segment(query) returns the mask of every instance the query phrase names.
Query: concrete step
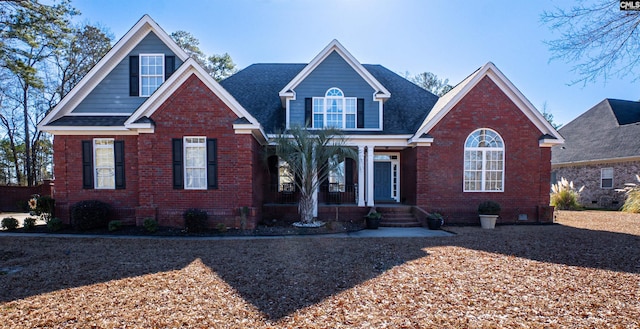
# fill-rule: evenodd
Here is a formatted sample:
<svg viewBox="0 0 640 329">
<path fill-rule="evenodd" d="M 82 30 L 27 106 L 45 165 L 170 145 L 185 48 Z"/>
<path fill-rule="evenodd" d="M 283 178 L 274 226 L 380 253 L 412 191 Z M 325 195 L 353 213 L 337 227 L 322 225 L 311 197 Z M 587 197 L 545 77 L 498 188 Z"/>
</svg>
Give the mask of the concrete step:
<svg viewBox="0 0 640 329">
<path fill-rule="evenodd" d="M 376 210 L 382 214 L 382 219 L 380 223 L 380 227 L 422 227 L 421 223 L 417 221 L 415 217 L 411 212 L 412 206 L 397 206 L 389 207 L 379 206 Z"/>
<path fill-rule="evenodd" d="M 421 227 L 420 223 L 414 220 L 415 221 L 395 221 L 391 222 L 381 221 L 380 223 L 380 227 Z"/>
</svg>

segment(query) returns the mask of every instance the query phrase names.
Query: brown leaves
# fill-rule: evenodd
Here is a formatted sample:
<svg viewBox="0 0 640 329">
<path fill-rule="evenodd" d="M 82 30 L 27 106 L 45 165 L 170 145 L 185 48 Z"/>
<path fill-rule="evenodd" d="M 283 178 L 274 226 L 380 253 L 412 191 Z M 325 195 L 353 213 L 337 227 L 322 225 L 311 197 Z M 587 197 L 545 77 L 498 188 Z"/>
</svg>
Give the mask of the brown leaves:
<svg viewBox="0 0 640 329">
<path fill-rule="evenodd" d="M 616 217 L 618 213 L 561 212 L 558 220 L 564 225 L 538 226 L 501 226 L 492 231 L 471 227 L 454 228 L 459 234 L 451 238 L 407 239 L 336 239 L 312 237 L 291 239 L 222 241 L 17 238 L 0 238 L 0 254 L 15 256 L 1 258 L 0 267 L 22 269 L 0 277 L 0 327 L 91 328 L 411 328 L 438 327 L 515 328 L 610 327 L 639 327 L 640 321 L 640 262 L 640 217 Z M 602 214 L 614 216 L 605 219 Z"/>
</svg>

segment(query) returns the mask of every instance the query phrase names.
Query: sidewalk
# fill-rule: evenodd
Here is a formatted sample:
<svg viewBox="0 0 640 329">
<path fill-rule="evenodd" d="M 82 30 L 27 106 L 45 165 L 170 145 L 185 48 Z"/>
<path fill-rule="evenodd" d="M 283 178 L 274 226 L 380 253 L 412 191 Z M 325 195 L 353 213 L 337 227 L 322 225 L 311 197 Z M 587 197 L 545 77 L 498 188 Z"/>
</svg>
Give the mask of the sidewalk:
<svg viewBox="0 0 640 329">
<path fill-rule="evenodd" d="M 195 237 L 173 236 L 156 236 L 134 235 L 102 235 L 80 234 L 31 233 L 12 233 L 4 232 L 0 233 L 0 237 L 66 238 L 84 238 L 123 239 L 142 239 L 165 240 L 246 240 L 271 239 L 294 239 L 333 238 L 421 238 L 454 236 L 455 234 L 441 230 L 431 230 L 424 228 L 380 228 L 376 230 L 364 230 L 346 233 L 307 235 L 284 235 L 262 236 L 219 236 Z"/>
</svg>

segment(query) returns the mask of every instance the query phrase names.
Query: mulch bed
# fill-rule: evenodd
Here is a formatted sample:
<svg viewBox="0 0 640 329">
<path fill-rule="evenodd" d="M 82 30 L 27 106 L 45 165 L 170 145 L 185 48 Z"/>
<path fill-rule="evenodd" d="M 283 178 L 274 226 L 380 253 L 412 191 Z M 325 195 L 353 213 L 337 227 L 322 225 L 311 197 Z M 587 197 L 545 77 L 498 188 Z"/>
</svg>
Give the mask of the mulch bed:
<svg viewBox="0 0 640 329">
<path fill-rule="evenodd" d="M 458 234 L 452 237 L 355 239 L 341 238 L 238 240 L 60 238 L 8 237 L 0 235 L 0 328 L 387 328 L 640 328 L 640 216 L 609 212 L 561 212 L 557 217 L 558 225 L 530 226 L 499 226 L 494 230 L 483 230 L 478 227 L 449 227 Z"/>
</svg>

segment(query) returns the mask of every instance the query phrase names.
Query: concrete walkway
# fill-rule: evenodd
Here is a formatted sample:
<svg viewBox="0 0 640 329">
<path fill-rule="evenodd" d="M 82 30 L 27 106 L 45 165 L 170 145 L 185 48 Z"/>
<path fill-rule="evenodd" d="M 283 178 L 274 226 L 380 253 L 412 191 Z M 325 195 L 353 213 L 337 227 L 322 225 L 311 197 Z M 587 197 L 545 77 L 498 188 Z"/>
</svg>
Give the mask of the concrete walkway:
<svg viewBox="0 0 640 329">
<path fill-rule="evenodd" d="M 156 236 L 114 235 L 69 234 L 41 233 L 17 233 L 1 232 L 0 237 L 21 237 L 44 238 L 56 238 L 109 239 L 129 239 L 176 240 L 200 240 L 204 241 L 211 240 L 248 240 L 271 239 L 301 239 L 324 238 L 415 238 L 444 237 L 453 236 L 456 234 L 440 230 L 430 230 L 423 228 L 380 228 L 376 230 L 364 230 L 346 233 L 307 235 L 285 235 L 263 236 L 209 236 L 205 237 L 181 236 Z"/>
</svg>

